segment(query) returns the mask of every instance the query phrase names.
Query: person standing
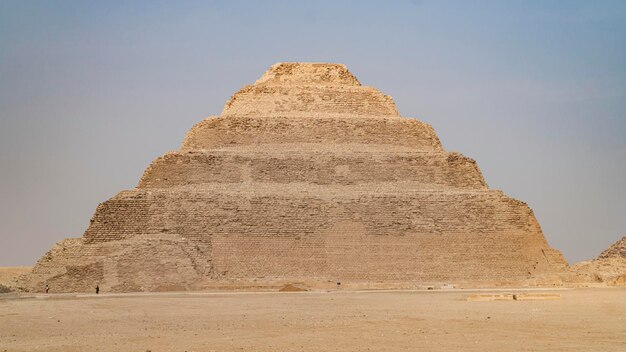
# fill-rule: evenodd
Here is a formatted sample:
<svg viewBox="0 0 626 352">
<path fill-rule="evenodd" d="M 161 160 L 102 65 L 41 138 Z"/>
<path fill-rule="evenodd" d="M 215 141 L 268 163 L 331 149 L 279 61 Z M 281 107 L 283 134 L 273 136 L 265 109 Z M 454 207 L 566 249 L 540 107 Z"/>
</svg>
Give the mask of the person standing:
<svg viewBox="0 0 626 352">
<path fill-rule="evenodd" d="M 45 292 L 46 294 L 49 293 L 49 287 L 47 283 L 45 287 Z"/>
<path fill-rule="evenodd" d="M 98 284 L 95 288 L 96 294 L 99 294 L 99 289 L 100 291 L 99 286 Z"/>
</svg>

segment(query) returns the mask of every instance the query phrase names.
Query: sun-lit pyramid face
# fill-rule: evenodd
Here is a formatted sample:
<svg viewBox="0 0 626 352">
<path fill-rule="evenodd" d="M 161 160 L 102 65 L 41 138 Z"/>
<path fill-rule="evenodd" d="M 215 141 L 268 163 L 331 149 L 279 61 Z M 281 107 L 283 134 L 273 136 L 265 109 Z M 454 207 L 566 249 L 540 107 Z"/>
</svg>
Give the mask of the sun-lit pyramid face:
<svg viewBox="0 0 626 352">
<path fill-rule="evenodd" d="M 341 281 L 343 287 L 375 284 L 385 287 L 405 287 L 409 284 L 445 282 L 481 286 L 514 282 L 560 271 L 566 263 L 558 252 L 548 246 L 529 206 L 488 187 L 474 159 L 444 149 L 431 126 L 417 120 L 399 116 L 392 98 L 373 88 L 362 86 L 344 65 L 315 63 L 280 63 L 272 66 L 259 80 L 235 93 L 219 116 L 210 117 L 192 127 L 180 148 L 154 160 L 144 173 L 135 189 L 123 191 L 99 205 L 83 237 L 60 242 L 38 262 L 33 273 L 22 282 L 25 289 L 40 289 L 45 282 L 68 291 L 88 291 L 96 282 L 105 291 L 193 290 L 212 287 L 259 286 L 290 282 L 306 282 L 312 285 Z"/>
</svg>

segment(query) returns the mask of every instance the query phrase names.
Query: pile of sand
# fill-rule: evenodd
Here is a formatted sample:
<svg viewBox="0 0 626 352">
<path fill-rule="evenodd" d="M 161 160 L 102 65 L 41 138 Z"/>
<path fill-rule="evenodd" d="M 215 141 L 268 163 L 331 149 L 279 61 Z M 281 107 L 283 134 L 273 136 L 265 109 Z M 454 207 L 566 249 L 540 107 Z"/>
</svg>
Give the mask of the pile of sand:
<svg viewBox="0 0 626 352">
<path fill-rule="evenodd" d="M 15 267 L 0 267 L 0 284 L 6 284 L 12 281 L 19 276 L 30 271 L 32 267 L 23 266 Z"/>
<path fill-rule="evenodd" d="M 0 267 L 0 294 L 10 292 L 14 290 L 10 288 L 12 283 L 17 277 L 30 271 L 33 267 Z"/>
<path fill-rule="evenodd" d="M 308 289 L 306 288 L 300 287 L 300 285 L 296 286 L 295 284 L 285 284 L 281 289 L 280 287 L 279 292 L 299 292 L 308 291 Z"/>
</svg>

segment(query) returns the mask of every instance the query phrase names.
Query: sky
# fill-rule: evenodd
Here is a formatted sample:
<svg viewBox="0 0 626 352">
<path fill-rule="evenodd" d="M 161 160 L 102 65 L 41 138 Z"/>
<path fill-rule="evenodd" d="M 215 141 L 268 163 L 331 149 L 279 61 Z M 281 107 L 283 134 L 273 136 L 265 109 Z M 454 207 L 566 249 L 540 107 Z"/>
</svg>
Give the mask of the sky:
<svg viewBox="0 0 626 352">
<path fill-rule="evenodd" d="M 401 114 L 433 125 L 445 148 L 476 159 L 489 186 L 530 204 L 551 246 L 561 250 L 570 263 L 593 258 L 626 233 L 626 1 L 262 1 L 49 1 L 1 0 L 0 5 L 0 266 L 31 265 L 60 239 L 82 236 L 97 205 L 123 189 L 133 189 L 152 159 L 179 147 L 188 128 L 209 115 L 219 115 L 227 99 L 239 88 L 256 80 L 271 64 L 284 61 L 333 62 L 346 64 L 364 85 L 373 86 L 392 96 Z"/>
</svg>

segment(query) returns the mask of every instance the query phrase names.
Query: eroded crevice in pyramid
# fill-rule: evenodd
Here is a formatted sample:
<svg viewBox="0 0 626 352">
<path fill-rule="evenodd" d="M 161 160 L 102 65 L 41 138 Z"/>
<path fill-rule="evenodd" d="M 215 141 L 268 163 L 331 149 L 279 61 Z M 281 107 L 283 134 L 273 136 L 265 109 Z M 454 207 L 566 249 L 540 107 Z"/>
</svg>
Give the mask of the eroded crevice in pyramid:
<svg viewBox="0 0 626 352">
<path fill-rule="evenodd" d="M 23 289 L 40 290 L 47 282 L 60 291 L 82 291 L 99 284 L 103 290 L 120 291 L 192 290 L 213 287 L 234 287 L 298 281 L 316 282 L 375 283 L 396 287 L 422 283 L 451 282 L 470 286 L 514 284 L 563 271 L 567 264 L 558 251 L 549 247 L 529 206 L 498 191 L 489 189 L 475 161 L 462 155 L 444 150 L 432 127 L 415 119 L 400 117 L 392 99 L 374 88 L 362 86 L 343 64 L 281 63 L 272 66 L 258 81 L 234 94 L 220 116 L 209 118 L 192 127 L 179 149 L 154 159 L 134 190 L 127 190 L 100 204 L 82 238 L 63 241 L 46 254 L 20 283 Z"/>
</svg>

